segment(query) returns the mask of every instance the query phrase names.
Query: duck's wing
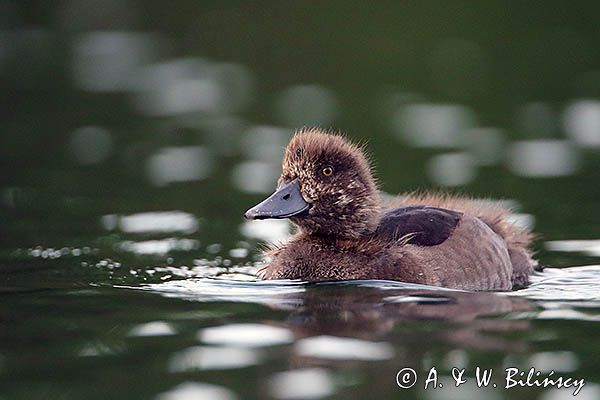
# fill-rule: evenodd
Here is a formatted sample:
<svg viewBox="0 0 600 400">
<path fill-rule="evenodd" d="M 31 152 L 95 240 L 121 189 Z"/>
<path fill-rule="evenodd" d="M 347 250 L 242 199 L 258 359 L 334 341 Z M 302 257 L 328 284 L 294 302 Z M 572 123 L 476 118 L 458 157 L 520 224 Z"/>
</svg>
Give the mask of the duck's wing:
<svg viewBox="0 0 600 400">
<path fill-rule="evenodd" d="M 396 208 L 389 211 L 384 214 L 376 230 L 376 235 L 394 240 L 405 238 L 407 243 L 423 246 L 433 246 L 443 243 L 452 233 L 459 223 L 463 214 L 459 212 L 440 208 L 424 206 L 410 206 L 408 207 Z"/>
</svg>

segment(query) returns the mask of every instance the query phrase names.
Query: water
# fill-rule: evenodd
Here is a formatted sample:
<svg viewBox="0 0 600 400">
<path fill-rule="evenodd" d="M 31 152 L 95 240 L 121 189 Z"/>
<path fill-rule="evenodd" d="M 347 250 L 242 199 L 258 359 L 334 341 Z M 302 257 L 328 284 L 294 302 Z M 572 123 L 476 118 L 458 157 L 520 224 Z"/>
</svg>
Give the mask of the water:
<svg viewBox="0 0 600 400">
<path fill-rule="evenodd" d="M 536 392 L 543 398 L 570 398 L 570 390 L 509 389 L 479 389 L 474 382 L 477 365 L 500 375 L 509 367 L 557 374 L 586 380 L 579 397 L 592 399 L 598 395 L 597 357 L 590 348 L 600 316 L 600 265 L 580 268 L 550 269 L 532 276 L 533 284 L 525 290 L 506 293 L 474 293 L 387 281 L 362 281 L 314 284 L 241 280 L 233 273 L 231 277 L 168 279 L 159 283 L 142 283 L 147 278 L 135 277 L 138 284 L 120 285 L 49 281 L 42 287 L 8 287 L 3 292 L 2 370 L 4 395 L 8 398 L 105 398 L 109 397 L 148 398 L 160 393 L 167 398 L 244 398 L 263 397 L 284 398 L 368 396 L 376 386 L 379 396 L 414 396 L 420 398 L 503 397 L 529 398 Z M 400 389 L 395 382 L 397 371 L 410 367 L 420 375 L 414 389 Z M 447 389 L 424 389 L 425 378 L 433 366 L 439 374 L 439 380 Z M 468 382 L 458 388 L 453 387 L 452 368 L 464 368 Z M 114 274 L 110 264 L 92 267 L 105 275 Z M 24 282 L 40 271 L 25 273 Z M 189 274 L 189 268 L 178 267 L 182 274 Z M 177 267 L 171 267 L 169 273 L 176 276 Z M 58 271 L 45 271 L 55 277 Z"/>
<path fill-rule="evenodd" d="M 167 5 L 156 2 L 93 0 L 23 5 L 0 1 L 0 161 L 0 399 L 220 399 L 271 398 L 570 399 L 583 378 L 585 384 L 576 399 L 600 398 L 598 321 L 600 284 L 600 68 L 598 4 L 511 4 L 499 1 L 447 5 L 443 2 L 396 3 L 347 7 L 346 2 L 315 3 L 179 2 Z M 292 231 L 286 221 L 243 221 L 242 213 L 273 190 L 283 149 L 295 127 L 312 124 L 340 129 L 368 145 L 382 189 L 389 195 L 419 189 L 441 189 L 501 200 L 515 210 L 514 220 L 539 233 L 533 248 L 545 271 L 533 274 L 531 287 L 510 293 L 473 293 L 384 281 L 361 281 L 320 284 L 257 281 L 261 245 L 288 239 Z M 570 387 L 504 387 L 508 367 L 545 376 L 572 378 Z M 488 388 L 476 386 L 477 367 L 494 372 Z M 411 367 L 419 378 L 412 388 L 401 388 L 411 377 Z M 467 382 L 455 388 L 455 375 L 463 369 Z"/>
</svg>

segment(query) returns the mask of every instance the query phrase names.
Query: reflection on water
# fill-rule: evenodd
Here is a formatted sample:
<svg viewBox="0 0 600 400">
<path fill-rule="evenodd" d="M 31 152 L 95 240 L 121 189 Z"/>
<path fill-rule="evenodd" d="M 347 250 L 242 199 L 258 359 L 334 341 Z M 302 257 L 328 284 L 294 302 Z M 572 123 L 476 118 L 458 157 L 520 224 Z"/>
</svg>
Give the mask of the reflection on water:
<svg viewBox="0 0 600 400">
<path fill-rule="evenodd" d="M 206 328 L 200 331 L 197 336 L 200 341 L 205 343 L 231 346 L 254 347 L 261 347 L 277 345 L 289 343 L 293 341 L 293 334 L 288 330 L 280 327 L 258 324 L 229 324 L 229 325 Z"/>
<path fill-rule="evenodd" d="M 466 368 L 468 378 L 474 380 L 473 370 L 478 365 L 499 372 L 510 366 L 526 370 L 532 366 L 545 375 L 550 371 L 587 380 L 580 397 L 593 398 L 598 393 L 593 364 L 586 355 L 586 340 L 600 318 L 600 267 L 549 268 L 535 274 L 530 288 L 508 293 L 467 292 L 389 281 L 359 281 L 307 284 L 301 282 L 256 280 L 256 266 L 242 264 L 225 267 L 214 260 L 199 260 L 193 268 L 180 265 L 137 268 L 128 285 L 102 285 L 67 291 L 56 290 L 5 297 L 9 307 L 4 317 L 9 321 L 37 314 L 39 304 L 65 304 L 67 317 L 57 319 L 51 314 L 28 319 L 30 327 L 0 334 L 3 343 L 18 343 L 14 350 L 0 345 L 0 350 L 15 373 L 26 373 L 31 366 L 17 361 L 21 357 L 39 357 L 39 346 L 54 348 L 53 359 L 36 363 L 44 372 L 54 369 L 56 357 L 68 364 L 80 366 L 76 374 L 88 382 L 100 373 L 115 377 L 122 373 L 123 364 L 146 365 L 144 376 L 153 376 L 154 384 L 132 370 L 127 386 L 156 398 L 184 399 L 190 396 L 268 397 L 286 399 L 351 395 L 357 391 L 364 397 L 376 386 L 381 396 L 389 397 L 401 394 L 422 398 L 446 399 L 463 396 L 505 398 L 512 393 L 486 388 L 482 392 L 472 382 L 459 388 L 453 386 L 452 367 Z M 435 366 L 442 382 L 454 390 L 443 392 L 425 391 L 420 384 L 409 391 L 401 391 L 393 381 L 399 369 L 409 366 L 422 374 Z M 44 326 L 44 343 L 21 342 L 17 337 L 31 338 L 31 331 Z M 548 388 L 536 391 L 547 398 L 572 394 L 568 391 Z M 95 269 L 100 273 L 116 271 L 108 262 L 100 263 Z M 71 324 L 82 327 L 80 331 L 71 331 Z M 519 395 L 526 399 L 533 392 L 527 391 Z M 135 318 L 126 310 L 136 307 Z M 235 271 L 244 271 L 244 282 Z M 582 330 L 572 330 L 572 324 L 577 324 Z M 562 337 L 573 341 L 556 343 Z M 154 283 L 145 284 L 145 275 Z M 85 329 L 97 332 L 90 336 Z M 243 242 L 236 249 L 245 249 Z"/>
<path fill-rule="evenodd" d="M 574 140 L 576 144 L 582 147 L 587 147 L 596 148 L 600 147 L 600 101 L 596 100 L 585 99 L 576 101 L 565 110 L 564 121 L 565 129 L 569 136 Z"/>
<path fill-rule="evenodd" d="M 141 324 L 133 328 L 129 333 L 130 336 L 168 336 L 176 334 L 176 332 L 172 325 L 166 322 L 162 321 L 154 321 L 142 324 Z"/>
<path fill-rule="evenodd" d="M 237 64 L 215 63 L 205 59 L 191 57 L 154 64 L 148 64 L 136 72 L 134 89 L 136 93 L 135 104 L 140 113 L 150 116 L 162 116 L 198 113 L 213 115 L 225 114 L 243 109 L 250 99 L 253 89 L 253 77 L 246 67 Z"/>
<path fill-rule="evenodd" d="M 252 366 L 260 363 L 258 352 L 250 348 L 238 347 L 222 347 L 192 346 L 174 354 L 170 359 L 168 365 L 168 370 L 173 373 L 190 372 L 200 370 L 221 370 L 242 368 Z"/>
<path fill-rule="evenodd" d="M 336 337 L 372 338 L 381 337 L 391 332 L 397 324 L 407 321 L 430 320 L 460 322 L 474 321 L 482 317 L 525 312 L 532 308 L 526 300 L 490 293 L 474 293 L 432 288 L 395 282 L 360 281 L 337 284 L 318 284 L 306 286 L 300 283 L 258 282 L 217 281 L 204 279 L 161 283 L 141 287 L 165 296 L 205 302 L 220 301 L 261 303 L 275 309 L 290 311 L 285 323 L 275 322 L 279 326 L 285 326 L 298 337 L 310 336 L 314 339 L 297 342 L 296 348 L 300 355 L 328 359 L 349 359 L 366 357 L 348 351 L 343 355 L 341 349 L 358 347 L 372 357 L 388 358 L 393 351 L 386 355 L 385 345 L 356 340 L 336 342 Z M 494 325 L 501 331 L 514 329 L 521 330 L 528 326 L 524 321 L 490 320 L 471 324 L 469 328 L 463 327 L 436 334 L 438 340 L 442 339 L 468 347 L 499 349 L 505 346 L 513 350 L 525 346 L 517 341 L 510 342 L 481 335 L 479 330 L 494 331 Z M 216 328 L 201 333 L 202 341 L 215 342 L 232 345 L 267 340 L 269 344 L 286 334 L 270 332 L 271 327 L 236 325 Z M 316 349 L 326 349 L 322 353 Z"/>
<path fill-rule="evenodd" d="M 212 162 L 208 151 L 202 147 L 198 146 L 190 146 L 186 147 L 168 147 L 162 148 L 155 154 L 150 157 L 147 162 L 147 170 L 148 178 L 153 185 L 162 186 L 174 182 L 196 181 L 204 179 L 209 176 L 212 168 Z"/>
<path fill-rule="evenodd" d="M 562 140 L 555 140 L 541 139 L 539 140 L 519 141 L 512 144 L 510 148 L 508 164 L 514 174 L 523 176 L 534 177 L 549 177 L 571 175 L 576 172 L 579 162 L 579 155 L 573 147 L 570 142 Z"/>
<path fill-rule="evenodd" d="M 441 186 L 462 186 L 467 184 L 474 179 L 475 175 L 474 163 L 469 154 L 460 152 L 450 153 L 441 154 L 431 158 L 428 164 L 428 169 L 429 175 L 433 181 Z"/>
<path fill-rule="evenodd" d="M 502 151 L 504 147 L 505 138 L 502 130 L 498 128 L 484 127 L 478 127 L 466 131 L 466 140 L 468 149 L 475 163 L 480 166 L 489 166 L 494 165 L 500 162 L 502 158 Z"/>
<path fill-rule="evenodd" d="M 593 256 L 600 256 L 600 239 L 595 240 L 571 240 L 549 241 L 545 243 L 545 248 L 551 251 L 562 252 L 579 252 L 587 254 Z"/>
<path fill-rule="evenodd" d="M 240 227 L 240 233 L 248 238 L 261 240 L 269 243 L 286 241 L 291 236 L 290 231 L 291 225 L 288 220 L 253 220 L 249 221 L 245 221 Z"/>
<path fill-rule="evenodd" d="M 397 132 L 402 135 L 407 142 L 413 146 L 422 147 L 454 147 L 461 144 L 463 140 L 462 136 L 465 131 L 475 126 L 476 123 L 473 111 L 463 106 L 457 105 L 452 105 L 422 104 L 416 103 L 405 106 L 399 109 L 396 114 L 394 120 L 397 125 Z"/>
<path fill-rule="evenodd" d="M 327 397 L 335 392 L 334 381 L 330 372 L 325 369 L 319 368 L 301 368 L 275 374 L 269 381 L 269 392 L 272 397 L 279 399 L 317 399 Z"/>
<path fill-rule="evenodd" d="M 551 269 L 536 273 L 530 288 L 510 293 L 475 293 L 387 281 L 357 281 L 311 284 L 286 281 L 275 282 L 202 279 L 167 282 L 136 287 L 165 297 L 203 303 L 250 303 L 266 305 L 269 309 L 283 312 L 284 316 L 269 317 L 267 313 L 259 318 L 260 323 L 229 323 L 213 325 L 199 330 L 196 336 L 201 345 L 192 346 L 172 356 L 169 369 L 173 372 L 235 369 L 265 363 L 266 348 L 288 345 L 285 352 L 293 368 L 282 372 L 275 372 L 267 381 L 267 389 L 274 398 L 300 398 L 326 396 L 344 389 L 336 375 L 350 366 L 368 362 L 391 363 L 381 370 L 391 376 L 397 366 L 417 366 L 425 370 L 435 365 L 439 369 L 472 366 L 471 352 L 497 352 L 507 355 L 501 360 L 502 369 L 511 366 L 533 366 L 542 373 L 576 373 L 582 364 L 575 352 L 565 350 L 539 351 L 535 348 L 552 339 L 535 321 L 551 320 L 599 321 L 600 266 L 559 270 Z M 431 349 L 420 347 L 419 343 L 433 343 L 463 350 L 446 353 L 446 361 L 422 359 Z M 475 395 L 476 387 L 466 386 L 455 393 Z M 452 385 L 451 377 L 442 373 L 441 382 Z M 562 395 L 555 390 L 549 391 L 546 396 Z M 498 396 L 496 392 L 486 389 L 490 396 Z"/>
<path fill-rule="evenodd" d="M 165 297 L 204 302 L 217 301 L 225 301 L 271 305 L 275 304 L 279 307 L 287 308 L 302 304 L 302 294 L 306 289 L 304 284 L 293 282 L 277 282 L 261 281 L 245 282 L 237 280 L 212 280 L 208 279 L 194 280 L 188 279 L 184 280 L 172 280 L 164 283 L 141 286 L 142 290 L 155 291 Z"/>
<path fill-rule="evenodd" d="M 294 347 L 294 351 L 299 355 L 305 357 L 340 360 L 353 360 L 374 361 L 390 359 L 394 356 L 394 350 L 391 344 L 384 342 L 372 342 L 359 339 L 340 337 L 325 335 L 321 335 L 301 339 L 297 341 Z"/>
<path fill-rule="evenodd" d="M 192 239 L 188 239 L 166 238 L 168 239 L 141 241 L 136 242 L 130 241 L 124 241 L 120 243 L 119 250 L 126 252 L 131 252 L 140 255 L 155 254 L 164 255 L 174 251 L 182 251 L 186 252 L 200 248 L 199 247 L 199 241 Z"/>
<path fill-rule="evenodd" d="M 128 91 L 132 89 L 131 83 L 140 68 L 157 57 L 157 38 L 150 34 L 113 31 L 92 31 L 82 35 L 73 42 L 73 76 L 76 83 L 81 89 L 93 92 L 111 92 Z"/>
<path fill-rule="evenodd" d="M 238 164 L 232 172 L 232 182 L 235 187 L 243 192 L 252 193 L 268 193 L 272 191 L 275 183 L 280 175 L 279 167 L 275 164 L 261 161 L 249 161 Z"/>
<path fill-rule="evenodd" d="M 159 394 L 156 398 L 158 400 L 175 400 L 198 399 L 225 400 L 234 400 L 238 398 L 235 393 L 225 387 L 212 384 L 193 382 L 187 382 L 179 385 L 167 392 Z"/>
<path fill-rule="evenodd" d="M 283 150 L 291 136 L 292 132 L 290 129 L 276 126 L 252 126 L 244 132 L 240 147 L 241 151 L 247 159 L 234 167 L 231 174 L 232 184 L 239 190 L 249 193 L 270 193 L 273 189 L 280 173 L 280 165 L 283 154 Z"/>
<path fill-rule="evenodd" d="M 286 89 L 280 94 L 275 106 L 278 117 L 288 126 L 301 126 L 306 125 L 329 126 L 333 121 L 338 111 L 338 104 L 334 92 L 318 85 L 300 85 Z"/>
<path fill-rule="evenodd" d="M 194 215 L 179 211 L 166 211 L 162 212 L 155 212 L 139 213 L 125 216 L 109 215 L 102 216 L 101 222 L 104 228 L 108 230 L 113 230 L 117 228 L 126 233 L 146 234 L 151 233 L 163 233 L 179 232 L 191 234 L 197 231 L 199 226 L 199 221 Z"/>
</svg>

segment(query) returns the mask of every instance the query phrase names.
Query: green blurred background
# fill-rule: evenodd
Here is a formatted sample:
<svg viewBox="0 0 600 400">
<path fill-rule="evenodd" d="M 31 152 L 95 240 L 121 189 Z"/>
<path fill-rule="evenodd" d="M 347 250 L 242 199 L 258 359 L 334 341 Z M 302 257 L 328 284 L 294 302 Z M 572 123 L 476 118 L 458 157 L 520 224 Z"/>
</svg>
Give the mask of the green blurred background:
<svg viewBox="0 0 600 400">
<path fill-rule="evenodd" d="M 593 238 L 598 227 L 600 122 L 600 29 L 597 2 L 415 1 L 365 3 L 340 1 L 310 2 L 179 1 L 175 3 L 95 0 L 91 1 L 5 1 L 1 2 L 0 71 L 1 96 L 0 149 L 3 239 L 10 247 L 49 243 L 59 235 L 95 235 L 98 215 L 175 208 L 211 218 L 215 242 L 225 239 L 245 208 L 273 186 L 281 149 L 295 127 L 312 124 L 338 129 L 368 144 L 384 190 L 391 193 L 436 187 L 498 198 L 516 199 L 526 212 L 536 215 L 536 228 L 548 237 Z"/>
</svg>

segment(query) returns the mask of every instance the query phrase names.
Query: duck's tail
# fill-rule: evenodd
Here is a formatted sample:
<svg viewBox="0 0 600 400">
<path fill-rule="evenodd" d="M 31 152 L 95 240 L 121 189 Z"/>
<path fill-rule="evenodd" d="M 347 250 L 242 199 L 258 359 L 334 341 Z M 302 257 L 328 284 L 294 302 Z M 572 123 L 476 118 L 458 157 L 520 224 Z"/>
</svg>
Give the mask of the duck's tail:
<svg viewBox="0 0 600 400">
<path fill-rule="evenodd" d="M 390 206 L 395 208 L 418 204 L 460 211 L 466 214 L 474 216 L 480 219 L 505 240 L 513 268 L 512 279 L 513 288 L 515 289 L 527 286 L 529 282 L 528 276 L 537 264 L 532 258 L 530 246 L 534 236 L 528 229 L 519 226 L 510 219 L 511 211 L 499 202 L 484 200 L 479 200 L 463 197 L 457 197 L 447 194 L 425 193 L 413 193 L 393 200 Z"/>
</svg>

